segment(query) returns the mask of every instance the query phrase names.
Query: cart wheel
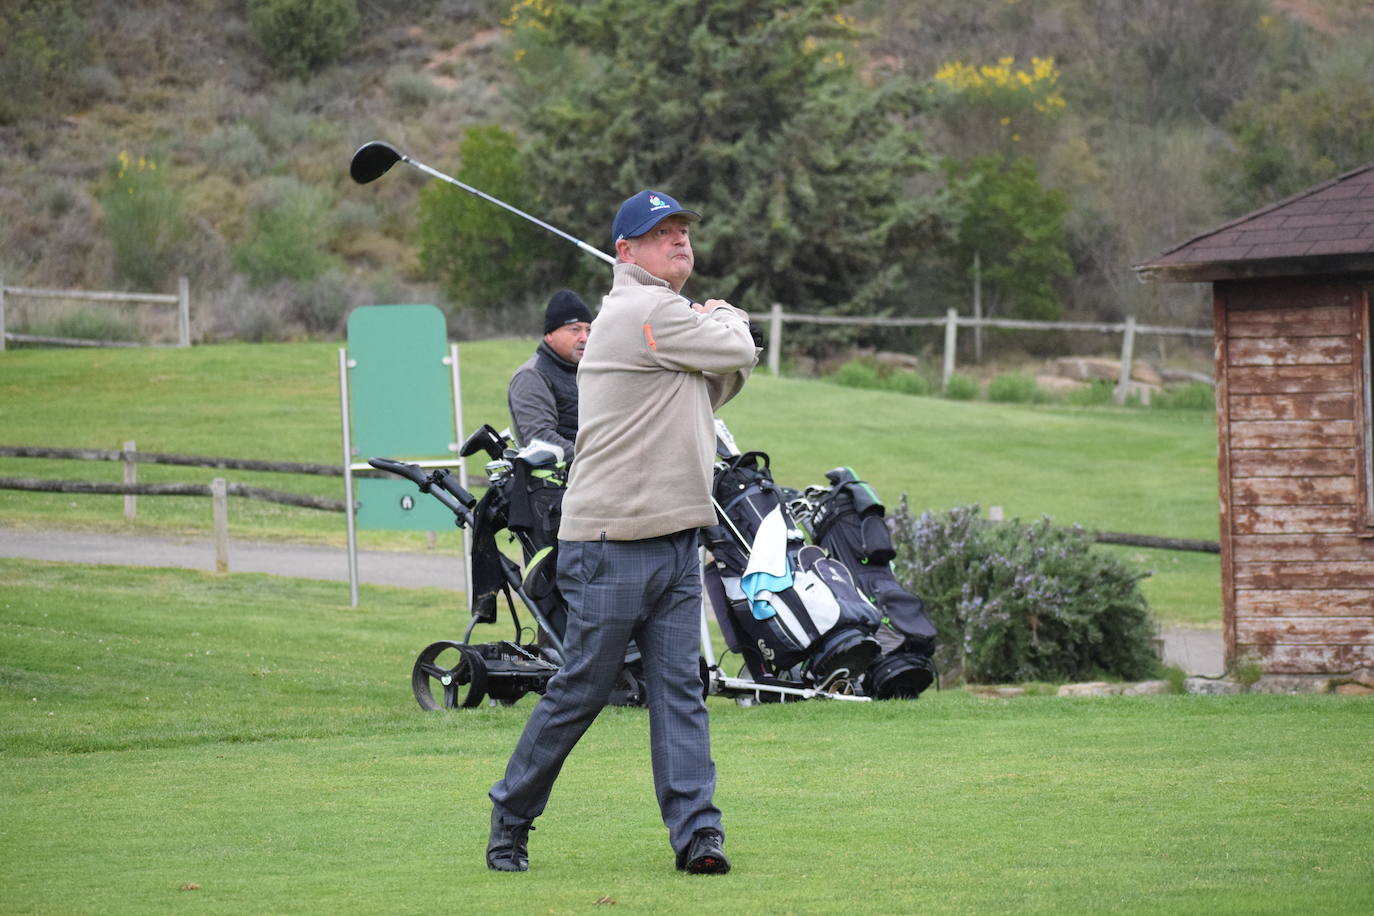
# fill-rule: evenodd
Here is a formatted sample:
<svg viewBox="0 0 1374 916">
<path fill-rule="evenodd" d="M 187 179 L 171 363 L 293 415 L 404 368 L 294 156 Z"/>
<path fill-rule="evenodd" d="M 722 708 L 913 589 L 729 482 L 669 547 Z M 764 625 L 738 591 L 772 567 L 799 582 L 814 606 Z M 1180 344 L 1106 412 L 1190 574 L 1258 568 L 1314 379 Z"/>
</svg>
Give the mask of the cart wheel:
<svg viewBox="0 0 1374 916">
<path fill-rule="evenodd" d="M 427 646 L 417 658 L 412 673 L 412 690 L 419 705 L 425 710 L 452 709 L 460 707 L 471 708 L 479 706 L 485 697 L 487 676 L 485 661 L 476 649 L 466 644 L 450 641 L 440 641 Z M 436 686 L 442 699 L 442 704 L 435 696 Z"/>
</svg>

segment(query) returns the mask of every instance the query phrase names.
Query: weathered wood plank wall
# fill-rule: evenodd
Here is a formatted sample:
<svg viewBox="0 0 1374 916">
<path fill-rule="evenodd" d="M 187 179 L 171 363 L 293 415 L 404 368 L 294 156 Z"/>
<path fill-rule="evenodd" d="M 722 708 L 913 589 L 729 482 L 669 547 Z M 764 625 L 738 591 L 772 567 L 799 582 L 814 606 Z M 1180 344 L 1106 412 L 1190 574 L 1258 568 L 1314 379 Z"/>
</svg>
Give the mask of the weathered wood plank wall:
<svg viewBox="0 0 1374 916">
<path fill-rule="evenodd" d="M 1228 661 L 1259 656 L 1266 671 L 1277 673 L 1335 673 L 1374 665 L 1374 528 L 1366 511 L 1365 410 L 1365 285 L 1357 280 L 1301 279 L 1218 283 L 1215 290 L 1224 608 Z"/>
</svg>

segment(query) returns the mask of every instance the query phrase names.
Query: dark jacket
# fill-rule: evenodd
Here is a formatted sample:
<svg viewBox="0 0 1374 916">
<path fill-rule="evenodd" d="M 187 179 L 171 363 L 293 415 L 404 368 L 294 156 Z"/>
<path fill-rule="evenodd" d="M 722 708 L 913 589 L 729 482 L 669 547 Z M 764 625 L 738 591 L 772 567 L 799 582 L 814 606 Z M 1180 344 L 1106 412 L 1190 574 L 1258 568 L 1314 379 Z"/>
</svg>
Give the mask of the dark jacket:
<svg viewBox="0 0 1374 916">
<path fill-rule="evenodd" d="M 508 402 L 516 439 L 523 446 L 536 439 L 563 447 L 565 461 L 572 461 L 578 426 L 578 395 L 575 364 L 561 358 L 542 340 L 533 356 L 517 369 L 508 386 Z"/>
</svg>

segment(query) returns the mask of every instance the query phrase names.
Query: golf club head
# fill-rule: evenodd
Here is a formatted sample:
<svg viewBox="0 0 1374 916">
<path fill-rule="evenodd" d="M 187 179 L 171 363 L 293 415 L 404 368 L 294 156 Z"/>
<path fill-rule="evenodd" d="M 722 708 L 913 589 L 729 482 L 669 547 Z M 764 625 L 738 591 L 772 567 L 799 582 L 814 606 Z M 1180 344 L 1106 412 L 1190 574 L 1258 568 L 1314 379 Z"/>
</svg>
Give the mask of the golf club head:
<svg viewBox="0 0 1374 916">
<path fill-rule="evenodd" d="M 383 175 L 397 162 L 405 158 L 395 148 L 381 141 L 373 141 L 363 145 L 354 153 L 350 163 L 350 177 L 359 184 L 370 183 Z"/>
</svg>

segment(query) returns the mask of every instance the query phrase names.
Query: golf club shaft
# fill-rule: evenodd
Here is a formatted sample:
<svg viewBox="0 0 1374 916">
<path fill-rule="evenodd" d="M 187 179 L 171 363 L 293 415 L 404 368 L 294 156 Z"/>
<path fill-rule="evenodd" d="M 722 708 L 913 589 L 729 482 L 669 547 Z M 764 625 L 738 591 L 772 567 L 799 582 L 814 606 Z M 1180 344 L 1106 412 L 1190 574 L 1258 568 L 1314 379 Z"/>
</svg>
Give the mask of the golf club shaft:
<svg viewBox="0 0 1374 916">
<path fill-rule="evenodd" d="M 402 155 L 401 160 L 431 176 L 458 187 L 523 218 L 571 242 L 584 251 L 612 265 L 616 263 L 615 258 L 596 248 L 541 220 L 472 186 L 468 185 L 413 158 Z"/>
</svg>

